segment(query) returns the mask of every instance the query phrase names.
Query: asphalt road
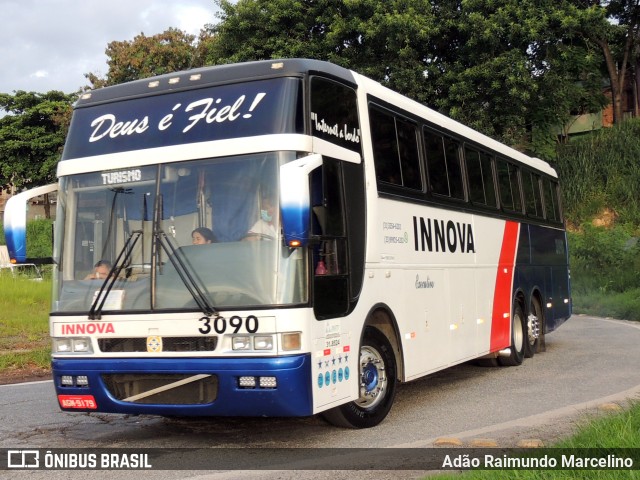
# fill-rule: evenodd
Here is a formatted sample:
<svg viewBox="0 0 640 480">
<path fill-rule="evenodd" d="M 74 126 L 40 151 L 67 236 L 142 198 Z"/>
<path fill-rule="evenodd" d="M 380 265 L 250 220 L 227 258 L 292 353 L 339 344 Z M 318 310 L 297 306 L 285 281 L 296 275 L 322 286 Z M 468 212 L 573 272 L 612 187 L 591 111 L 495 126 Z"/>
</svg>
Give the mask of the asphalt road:
<svg viewBox="0 0 640 480">
<path fill-rule="evenodd" d="M 387 419 L 376 428 L 364 430 L 346 430 L 330 426 L 318 417 L 297 419 L 263 418 L 166 419 L 152 416 L 123 416 L 107 414 L 72 414 L 59 411 L 51 382 L 0 386 L 0 448 L 22 449 L 29 448 L 185 448 L 190 449 L 239 448 L 246 449 L 285 448 L 334 449 L 330 453 L 357 448 L 413 448 L 432 447 L 437 438 L 457 438 L 467 447 L 476 439 L 493 439 L 501 447 L 515 446 L 517 441 L 530 438 L 544 438 L 545 442 L 568 433 L 576 421 L 598 405 L 609 402 L 625 403 L 626 399 L 640 396 L 640 323 L 576 316 L 547 337 L 547 351 L 525 361 L 520 367 L 490 368 L 464 364 L 399 387 L 395 403 Z M 288 471 L 267 472 L 211 471 L 145 471 L 145 478 L 179 478 L 222 479 L 252 476 L 263 478 L 301 478 L 300 472 Z M 75 478 L 90 472 L 0 471 L 0 477 L 38 479 Z M 371 478 L 364 473 L 349 472 L 342 475 L 326 471 L 306 471 L 303 478 Z M 120 472 L 90 471 L 92 478 L 134 478 L 139 472 Z M 376 472 L 375 478 L 414 478 L 419 472 Z"/>
</svg>

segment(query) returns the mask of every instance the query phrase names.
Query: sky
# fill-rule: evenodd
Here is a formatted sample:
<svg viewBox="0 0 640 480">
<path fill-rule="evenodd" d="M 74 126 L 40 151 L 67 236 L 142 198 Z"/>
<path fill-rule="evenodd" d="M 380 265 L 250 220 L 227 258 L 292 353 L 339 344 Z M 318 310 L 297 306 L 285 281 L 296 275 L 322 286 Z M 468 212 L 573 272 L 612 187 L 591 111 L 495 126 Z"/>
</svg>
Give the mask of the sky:
<svg viewBox="0 0 640 480">
<path fill-rule="evenodd" d="M 106 46 L 113 41 L 131 41 L 137 35 L 153 36 L 172 27 L 197 35 L 203 26 L 217 21 L 215 16 L 216 8 L 214 0 L 0 0 L 0 93 L 13 93 L 18 90 L 32 91 L 42 93 L 54 90 L 71 93 L 88 84 L 84 73 L 98 73 L 101 77 L 108 72 Z"/>
</svg>

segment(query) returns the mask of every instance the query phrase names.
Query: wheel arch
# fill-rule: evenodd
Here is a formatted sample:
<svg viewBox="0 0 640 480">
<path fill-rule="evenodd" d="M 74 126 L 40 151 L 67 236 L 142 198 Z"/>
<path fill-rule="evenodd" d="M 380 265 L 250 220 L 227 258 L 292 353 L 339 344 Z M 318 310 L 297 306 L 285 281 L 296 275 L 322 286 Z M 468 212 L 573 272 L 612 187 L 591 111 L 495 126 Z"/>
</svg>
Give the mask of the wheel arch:
<svg viewBox="0 0 640 480">
<path fill-rule="evenodd" d="M 372 307 L 367 315 L 362 331 L 361 336 L 362 337 L 366 328 L 368 326 L 374 327 L 384 334 L 391 344 L 396 362 L 397 380 L 404 381 L 404 354 L 400 335 L 396 318 L 391 308 L 387 305 L 383 303 L 378 303 Z M 363 343 L 361 337 L 360 344 Z"/>
<path fill-rule="evenodd" d="M 537 301 L 540 307 L 544 318 L 544 303 L 543 298 L 542 291 L 537 285 L 532 288 L 529 296 L 529 300 L 528 305 L 530 306 L 533 301 Z M 526 311 L 527 314 L 531 313 L 529 306 Z"/>
<path fill-rule="evenodd" d="M 513 299 L 514 304 L 512 306 L 512 311 L 515 307 L 515 304 L 518 303 L 525 314 L 529 310 L 527 306 L 526 297 L 525 293 L 521 288 L 516 289 Z"/>
</svg>

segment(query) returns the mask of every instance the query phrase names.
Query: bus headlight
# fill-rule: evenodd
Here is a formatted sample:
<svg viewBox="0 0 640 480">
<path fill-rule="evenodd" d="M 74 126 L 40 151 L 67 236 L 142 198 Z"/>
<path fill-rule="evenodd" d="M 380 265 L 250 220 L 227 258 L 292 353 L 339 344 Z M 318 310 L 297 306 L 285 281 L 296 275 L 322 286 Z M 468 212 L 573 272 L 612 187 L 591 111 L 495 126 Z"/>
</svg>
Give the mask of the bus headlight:
<svg viewBox="0 0 640 480">
<path fill-rule="evenodd" d="M 233 336 L 232 339 L 232 350 L 251 350 L 251 337 L 247 336 Z"/>
<path fill-rule="evenodd" d="M 282 333 L 282 348 L 284 351 L 299 350 L 301 349 L 301 332 L 296 332 L 294 333 Z"/>
<path fill-rule="evenodd" d="M 76 352 L 89 352 L 91 348 L 91 343 L 89 338 L 80 338 L 76 339 L 73 339 L 73 351 Z"/>
<path fill-rule="evenodd" d="M 273 337 L 269 335 L 270 336 L 254 336 L 254 350 L 273 350 Z"/>
<path fill-rule="evenodd" d="M 83 337 L 79 338 L 52 338 L 52 347 L 53 353 L 93 353 L 91 341 L 89 337 Z"/>
<path fill-rule="evenodd" d="M 58 353 L 68 353 L 72 352 L 72 343 L 71 339 L 64 338 L 60 339 L 54 338 L 52 348 L 53 352 Z"/>
</svg>

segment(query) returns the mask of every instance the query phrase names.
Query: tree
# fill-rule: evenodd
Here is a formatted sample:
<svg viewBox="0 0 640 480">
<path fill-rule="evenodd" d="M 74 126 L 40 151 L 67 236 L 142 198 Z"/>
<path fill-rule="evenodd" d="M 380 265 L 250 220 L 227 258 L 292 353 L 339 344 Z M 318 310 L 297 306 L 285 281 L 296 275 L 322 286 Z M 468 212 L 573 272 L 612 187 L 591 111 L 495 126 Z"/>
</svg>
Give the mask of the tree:
<svg viewBox="0 0 640 480">
<path fill-rule="evenodd" d="M 595 49 L 581 39 L 582 27 L 574 6 L 568 2 L 551 0 L 528 0 L 489 2 L 482 0 L 468 0 L 463 2 L 450 37 L 457 38 L 458 46 L 447 60 L 447 68 L 441 79 L 441 94 L 436 100 L 436 105 L 451 116 L 521 149 L 531 148 L 531 130 L 554 132 L 575 114 L 599 111 L 605 104 L 599 71 L 600 59 Z M 553 134 L 547 137 L 547 142 L 556 138 Z"/>
<path fill-rule="evenodd" d="M 209 51 L 208 63 L 219 64 L 263 59 L 303 57 L 329 61 L 355 70 L 372 78 L 382 81 L 390 87 L 421 101 L 426 101 L 424 71 L 430 69 L 428 52 L 435 38 L 442 32 L 441 24 L 429 0 L 390 0 L 383 2 L 375 0 L 347 1 L 323 0 L 241 0 L 235 3 L 225 0 L 218 0 L 220 23 L 210 27 L 216 38 L 215 46 Z"/>
<path fill-rule="evenodd" d="M 330 48 L 323 45 L 328 29 L 328 23 L 324 19 L 332 16 L 338 10 L 345 8 L 342 2 L 323 0 L 314 1 L 302 0 L 247 1 L 241 0 L 235 3 L 225 0 L 215 0 L 221 11 L 217 14 L 221 21 L 216 25 L 208 25 L 209 30 L 216 36 L 216 41 L 209 52 L 208 63 L 221 64 L 279 57 L 296 57 L 325 58 Z"/>
<path fill-rule="evenodd" d="M 71 114 L 72 104 L 76 98 L 74 94 L 68 95 L 58 91 L 52 91 L 43 94 L 32 92 L 18 91 L 13 94 L 0 94 L 0 108 L 8 114 L 0 119 L 0 187 L 17 191 L 54 182 L 57 163 L 62 152 Z"/>
<path fill-rule="evenodd" d="M 614 123 L 620 123 L 623 119 L 623 97 L 625 84 L 629 70 L 632 65 L 638 70 L 638 49 L 640 45 L 640 0 L 573 0 L 577 6 L 583 28 L 583 34 L 586 40 L 593 42 L 601 49 L 610 83 L 612 95 L 614 118 Z"/>
<path fill-rule="evenodd" d="M 564 0 L 439 0 L 336 1 L 326 0 L 240 0 L 234 4 L 227 0 L 218 0 L 221 22 L 210 30 L 217 36 L 214 48 L 210 51 L 209 64 L 297 56 L 327 60 L 353 69 L 502 141 L 524 148 L 534 122 L 547 126 L 561 123 L 572 111 L 596 109 L 603 104 L 597 59 L 582 38 L 575 6 Z"/>
<path fill-rule="evenodd" d="M 205 46 L 211 40 L 206 32 L 201 32 L 198 45 L 195 36 L 173 28 L 170 28 L 164 32 L 150 37 L 143 34 L 138 35 L 131 41 L 114 41 L 109 43 L 105 52 L 108 57 L 108 73 L 104 78 L 95 73 L 84 74 L 91 84 L 91 88 L 97 88 L 187 69 L 202 66 L 204 59 L 204 50 L 197 45 Z"/>
</svg>

